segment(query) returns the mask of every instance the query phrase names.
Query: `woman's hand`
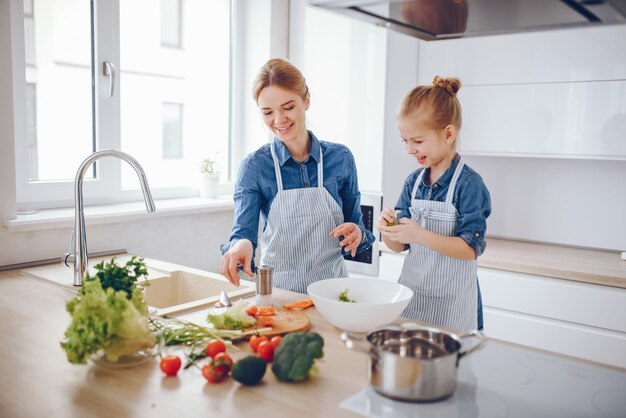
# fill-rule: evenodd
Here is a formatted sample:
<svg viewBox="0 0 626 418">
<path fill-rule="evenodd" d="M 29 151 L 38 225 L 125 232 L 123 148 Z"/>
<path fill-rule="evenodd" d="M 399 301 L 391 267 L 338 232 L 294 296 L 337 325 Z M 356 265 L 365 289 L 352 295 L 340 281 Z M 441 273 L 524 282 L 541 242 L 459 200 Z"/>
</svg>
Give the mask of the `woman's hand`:
<svg viewBox="0 0 626 418">
<path fill-rule="evenodd" d="M 350 222 L 346 222 L 341 224 L 330 233 L 331 236 L 338 238 L 341 236 L 344 236 L 343 240 L 338 244 L 341 246 L 346 248 L 343 249 L 347 252 L 350 252 L 353 257 L 356 255 L 357 249 L 360 244 L 361 244 L 363 236 L 363 232 L 359 226 L 355 224 Z"/>
<path fill-rule="evenodd" d="M 222 257 L 221 261 L 220 274 L 224 275 L 230 282 L 239 287 L 239 275 L 238 264 L 243 265 L 244 273 L 250 277 L 254 277 L 251 268 L 251 262 L 253 254 L 253 247 L 251 241 L 243 239 L 236 242 Z"/>
</svg>

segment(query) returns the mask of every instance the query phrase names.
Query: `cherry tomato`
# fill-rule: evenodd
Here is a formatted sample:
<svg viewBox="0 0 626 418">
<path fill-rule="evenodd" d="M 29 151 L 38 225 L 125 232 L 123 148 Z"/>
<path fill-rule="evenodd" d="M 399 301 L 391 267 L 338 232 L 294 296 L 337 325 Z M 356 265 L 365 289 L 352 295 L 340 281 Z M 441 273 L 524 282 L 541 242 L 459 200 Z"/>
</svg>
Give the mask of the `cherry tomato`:
<svg viewBox="0 0 626 418">
<path fill-rule="evenodd" d="M 206 349 L 206 353 L 208 357 L 214 358 L 218 353 L 226 351 L 226 347 L 224 343 L 220 340 L 216 339 L 212 339 L 207 345 Z"/>
<path fill-rule="evenodd" d="M 281 342 L 283 337 L 281 336 L 273 336 L 270 341 L 274 346 L 276 349 Z"/>
<path fill-rule="evenodd" d="M 254 352 L 257 352 L 257 348 L 260 343 L 268 340 L 266 336 L 254 335 L 253 335 L 250 340 L 249 344 L 251 348 Z"/>
<path fill-rule="evenodd" d="M 167 355 L 161 358 L 160 367 L 163 372 L 168 376 L 175 376 L 181 367 L 182 362 L 179 356 L 175 355 Z"/>
<path fill-rule="evenodd" d="M 262 358 L 268 362 L 272 362 L 273 361 L 275 346 L 269 341 L 263 341 L 258 345 L 257 350 L 258 355 Z"/>
<path fill-rule="evenodd" d="M 212 364 L 217 366 L 218 365 L 222 365 L 226 366 L 230 369 L 233 365 L 233 361 L 231 357 L 227 354 L 224 352 L 220 352 L 213 357 L 213 361 Z"/>
<path fill-rule="evenodd" d="M 247 311 L 247 314 L 251 316 L 255 316 L 258 312 L 259 311 L 257 306 L 255 305 L 248 307 Z"/>
<path fill-rule="evenodd" d="M 272 317 L 264 316 L 259 316 L 258 318 L 258 322 L 264 327 L 270 327 L 272 326 L 274 321 Z"/>
<path fill-rule="evenodd" d="M 217 383 L 222 381 L 228 376 L 230 369 L 224 365 L 216 365 L 211 363 L 206 365 L 202 368 L 202 373 L 209 383 Z"/>
</svg>

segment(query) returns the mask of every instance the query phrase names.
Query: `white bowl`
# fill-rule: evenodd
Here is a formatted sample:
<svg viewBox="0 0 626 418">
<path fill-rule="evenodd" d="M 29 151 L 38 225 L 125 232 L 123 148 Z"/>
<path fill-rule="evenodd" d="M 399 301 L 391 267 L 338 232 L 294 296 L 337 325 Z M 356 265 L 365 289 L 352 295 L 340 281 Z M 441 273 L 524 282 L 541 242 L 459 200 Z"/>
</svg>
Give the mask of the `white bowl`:
<svg viewBox="0 0 626 418">
<path fill-rule="evenodd" d="M 336 278 L 318 281 L 308 286 L 307 290 L 320 314 L 334 326 L 343 330 L 353 332 L 365 332 L 374 328 L 391 323 L 403 312 L 413 295 L 413 291 L 407 287 L 395 282 L 381 279 L 359 278 Z M 357 303 L 343 302 L 338 299 L 340 293 L 348 288 L 348 297 Z"/>
</svg>

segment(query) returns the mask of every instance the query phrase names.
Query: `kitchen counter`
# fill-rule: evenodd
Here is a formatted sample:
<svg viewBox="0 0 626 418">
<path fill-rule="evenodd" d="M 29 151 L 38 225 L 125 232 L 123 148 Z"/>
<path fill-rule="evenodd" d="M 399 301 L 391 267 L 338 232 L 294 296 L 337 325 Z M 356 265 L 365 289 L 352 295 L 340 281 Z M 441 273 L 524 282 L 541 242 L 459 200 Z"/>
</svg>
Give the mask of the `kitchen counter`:
<svg viewBox="0 0 626 418">
<path fill-rule="evenodd" d="M 492 238 L 487 238 L 487 250 L 477 259 L 480 267 L 490 268 L 557 278 L 588 283 L 622 288 L 626 288 L 626 261 L 621 259 L 620 253 L 543 244 L 516 241 Z"/>
<path fill-rule="evenodd" d="M 63 303 L 73 297 L 73 293 L 57 285 L 23 276 L 14 270 L 0 273 L 0 330 L 3 340 L 0 352 L 0 417 L 33 417 L 38 416 L 81 417 L 110 416 L 120 417 L 221 416 L 259 417 L 356 416 L 354 412 L 374 416 L 574 416 L 573 412 L 595 411 L 594 415 L 607 416 L 625 410 L 626 371 L 573 360 L 491 340 L 484 349 L 462 360 L 457 391 L 447 401 L 431 404 L 410 404 L 391 401 L 379 396 L 367 389 L 367 356 L 345 348 L 339 338 L 339 331 L 328 323 L 312 308 L 305 311 L 312 321 L 313 329 L 325 338 L 324 358 L 318 362 L 319 374 L 308 381 L 295 384 L 279 383 L 269 369 L 259 387 L 244 387 L 230 379 L 219 384 L 208 384 L 196 368 L 180 371 L 178 377 L 165 377 L 155 361 L 127 369 L 107 370 L 94 365 L 74 366 L 68 363 L 59 343 L 70 320 Z M 276 289 L 274 297 L 278 304 L 300 299 L 302 295 Z M 241 351 L 228 350 L 236 359 L 250 352 L 247 344 L 239 344 Z M 538 362 L 540 370 L 528 370 L 532 361 Z M 558 376 L 545 376 L 545 370 L 554 370 Z M 541 385 L 531 385 L 534 380 Z M 571 393 L 566 386 L 571 383 Z"/>
<path fill-rule="evenodd" d="M 543 276 L 580 282 L 622 288 L 626 288 L 626 261 L 621 259 L 620 253 L 616 252 L 577 248 L 557 245 L 517 241 L 497 238 L 487 238 L 487 248 L 477 261 L 479 267 Z M 396 255 L 382 241 L 379 245 L 382 251 Z"/>
</svg>

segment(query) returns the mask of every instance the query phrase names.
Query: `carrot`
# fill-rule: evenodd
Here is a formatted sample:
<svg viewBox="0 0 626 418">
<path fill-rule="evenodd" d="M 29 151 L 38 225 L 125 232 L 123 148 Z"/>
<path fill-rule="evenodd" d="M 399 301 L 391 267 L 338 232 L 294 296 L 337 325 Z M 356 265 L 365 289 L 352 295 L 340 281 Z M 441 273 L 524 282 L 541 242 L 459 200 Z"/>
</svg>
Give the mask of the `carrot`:
<svg viewBox="0 0 626 418">
<path fill-rule="evenodd" d="M 262 306 L 264 307 L 259 307 L 258 312 L 258 316 L 270 316 L 275 315 L 275 311 L 273 307 L 271 306 Z"/>
<path fill-rule="evenodd" d="M 307 298 L 290 304 L 288 304 L 282 306 L 288 309 L 305 309 L 311 306 L 314 306 L 313 300 L 311 298 Z"/>
</svg>

